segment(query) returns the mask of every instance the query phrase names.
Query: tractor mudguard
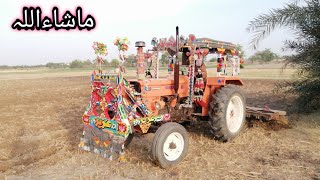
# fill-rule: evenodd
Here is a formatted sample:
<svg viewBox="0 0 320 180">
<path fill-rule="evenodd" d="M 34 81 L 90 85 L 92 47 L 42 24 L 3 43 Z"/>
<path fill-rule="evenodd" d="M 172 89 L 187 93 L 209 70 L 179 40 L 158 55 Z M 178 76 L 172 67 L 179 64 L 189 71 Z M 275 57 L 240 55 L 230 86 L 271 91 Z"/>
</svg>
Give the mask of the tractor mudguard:
<svg viewBox="0 0 320 180">
<path fill-rule="evenodd" d="M 242 86 L 244 84 L 239 77 L 208 77 L 205 90 L 204 92 L 203 99 L 202 112 L 202 116 L 208 116 L 209 102 L 210 104 L 211 99 L 211 95 L 213 94 L 219 89 L 227 85 L 228 84 L 232 84 Z"/>
</svg>

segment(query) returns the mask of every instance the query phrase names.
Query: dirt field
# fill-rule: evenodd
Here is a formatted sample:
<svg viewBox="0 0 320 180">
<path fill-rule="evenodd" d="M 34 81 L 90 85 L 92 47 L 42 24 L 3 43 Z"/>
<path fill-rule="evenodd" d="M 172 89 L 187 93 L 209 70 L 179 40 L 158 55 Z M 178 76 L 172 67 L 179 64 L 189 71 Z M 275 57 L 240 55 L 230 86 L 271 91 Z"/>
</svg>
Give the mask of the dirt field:
<svg viewBox="0 0 320 180">
<path fill-rule="evenodd" d="M 186 158 L 180 165 L 169 170 L 163 170 L 151 161 L 150 151 L 153 135 L 151 134 L 135 138 L 126 151 L 127 162 L 121 163 L 104 159 L 92 153 L 80 153 L 77 147 L 81 133 L 81 117 L 90 95 L 90 83 L 89 76 L 84 77 L 53 77 L 18 79 L 0 79 L 0 107 L 1 113 L 0 120 L 1 124 L 0 129 L 0 178 L 15 179 L 171 179 L 245 179 L 256 178 L 279 179 L 305 179 L 320 178 L 320 113 L 306 116 L 291 114 L 290 121 L 292 128 L 283 129 L 276 131 L 265 128 L 258 124 L 252 128 L 248 128 L 232 143 L 221 143 L 213 140 L 210 134 L 199 129 L 205 128 L 206 124 L 192 124 L 188 127 L 190 139 L 190 145 L 189 152 Z M 272 94 L 273 87 L 277 80 L 245 80 L 245 91 L 248 97 L 248 105 L 282 109 L 286 110 L 292 101 L 281 94 Z"/>
</svg>

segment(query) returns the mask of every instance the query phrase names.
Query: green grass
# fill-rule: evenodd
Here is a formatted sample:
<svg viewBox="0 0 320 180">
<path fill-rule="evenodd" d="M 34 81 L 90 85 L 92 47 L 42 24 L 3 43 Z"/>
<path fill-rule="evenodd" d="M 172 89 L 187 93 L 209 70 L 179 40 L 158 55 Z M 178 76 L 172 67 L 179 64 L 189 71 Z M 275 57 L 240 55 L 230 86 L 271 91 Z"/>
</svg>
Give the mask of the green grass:
<svg viewBox="0 0 320 180">
<path fill-rule="evenodd" d="M 66 68 L 60 69 L 38 68 L 34 68 L 30 69 L 18 69 L 0 70 L 0 79 L 29 79 L 47 77 L 58 77 L 79 76 L 89 76 L 94 69 L 95 68 L 84 68 L 74 69 Z M 291 79 L 295 73 L 296 69 L 281 69 L 282 66 L 278 64 L 274 65 L 270 64 L 264 65 L 246 65 L 245 68 L 240 70 L 240 78 L 261 79 Z M 208 76 L 216 76 L 216 68 L 211 65 L 207 65 L 207 70 Z M 136 69 L 133 67 L 128 67 L 126 75 L 128 77 L 136 77 Z M 168 74 L 166 67 L 160 67 L 160 76 L 164 77 Z M 110 71 L 114 70 L 114 68 L 107 68 L 103 71 Z M 231 68 L 227 68 L 228 75 L 231 75 Z M 270 68 L 274 66 L 276 68 Z"/>
<path fill-rule="evenodd" d="M 284 69 L 286 70 L 278 69 L 241 69 L 240 73 L 240 77 L 247 78 L 251 78 L 270 79 L 292 79 L 296 71 L 295 69 Z"/>
</svg>

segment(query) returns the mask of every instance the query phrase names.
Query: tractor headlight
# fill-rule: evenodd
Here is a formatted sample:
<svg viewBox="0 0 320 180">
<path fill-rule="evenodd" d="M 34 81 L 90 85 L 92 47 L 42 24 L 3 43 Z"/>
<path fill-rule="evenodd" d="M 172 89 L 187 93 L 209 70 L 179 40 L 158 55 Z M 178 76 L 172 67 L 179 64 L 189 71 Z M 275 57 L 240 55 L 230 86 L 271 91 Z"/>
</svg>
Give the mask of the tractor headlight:
<svg viewBox="0 0 320 180">
<path fill-rule="evenodd" d="M 161 106 L 159 102 L 155 102 L 155 107 L 158 111 L 159 110 L 161 109 Z"/>
<path fill-rule="evenodd" d="M 164 101 L 156 101 L 155 104 L 155 108 L 158 110 L 162 109 L 163 107 L 164 109 L 165 103 Z"/>
</svg>

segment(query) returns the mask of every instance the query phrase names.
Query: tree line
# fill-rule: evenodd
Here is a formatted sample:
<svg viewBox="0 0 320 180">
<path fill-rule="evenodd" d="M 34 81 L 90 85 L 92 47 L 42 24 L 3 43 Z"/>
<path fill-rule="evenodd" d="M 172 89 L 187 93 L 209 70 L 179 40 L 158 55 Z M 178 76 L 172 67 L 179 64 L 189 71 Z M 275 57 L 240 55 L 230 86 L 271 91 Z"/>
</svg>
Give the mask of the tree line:
<svg viewBox="0 0 320 180">
<path fill-rule="evenodd" d="M 70 62 L 71 63 L 57 62 L 49 62 L 45 64 L 41 65 L 16 65 L 12 66 L 6 65 L 0 65 L 0 69 L 19 69 L 38 68 L 48 68 L 52 69 L 67 68 L 72 68 L 70 69 L 79 68 L 93 68 L 96 66 L 95 61 L 96 60 L 90 61 L 92 60 L 81 60 L 77 59 Z M 104 60 L 103 67 L 117 67 L 119 64 L 119 60 L 117 59 L 113 59 L 109 62 L 108 60 Z"/>
<path fill-rule="evenodd" d="M 0 65 L 0 69 L 13 69 L 34 68 L 48 68 L 52 69 L 65 68 L 94 68 L 96 63 L 95 60 L 85 60 L 75 59 L 69 63 L 59 62 L 49 62 L 43 65 L 22 65 L 12 66 L 4 65 Z M 252 63 L 255 62 L 265 63 L 280 58 L 277 54 L 273 52 L 269 49 L 266 49 L 262 51 L 258 51 L 253 55 L 248 58 L 248 61 Z M 159 65 L 163 67 L 167 66 L 169 62 L 168 60 L 169 56 L 169 52 L 163 52 L 159 60 Z M 136 65 L 136 55 L 134 54 L 130 54 L 127 59 L 125 63 L 126 68 L 127 67 L 135 67 Z M 104 61 L 102 65 L 104 67 L 116 67 L 120 64 L 118 59 L 112 59 L 111 61 L 104 59 Z M 244 53 L 243 49 L 241 45 L 238 45 L 237 48 L 238 51 L 241 51 L 241 57 L 244 57 Z M 208 62 L 216 62 L 217 58 L 212 58 L 208 60 L 210 61 Z M 182 54 L 180 53 L 179 53 L 177 58 L 181 59 Z"/>
</svg>

